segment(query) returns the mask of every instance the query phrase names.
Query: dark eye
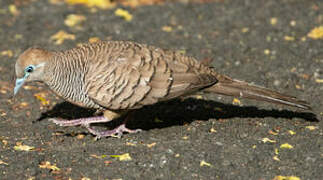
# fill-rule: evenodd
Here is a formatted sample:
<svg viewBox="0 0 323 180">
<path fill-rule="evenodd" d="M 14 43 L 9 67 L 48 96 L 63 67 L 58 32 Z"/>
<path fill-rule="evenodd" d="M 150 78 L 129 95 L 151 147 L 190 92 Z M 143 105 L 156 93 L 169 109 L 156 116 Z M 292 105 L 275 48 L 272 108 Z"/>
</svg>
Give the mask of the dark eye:
<svg viewBox="0 0 323 180">
<path fill-rule="evenodd" d="M 30 73 L 34 71 L 34 67 L 32 66 L 28 66 L 27 68 L 26 66 L 25 72 L 26 72 Z"/>
</svg>

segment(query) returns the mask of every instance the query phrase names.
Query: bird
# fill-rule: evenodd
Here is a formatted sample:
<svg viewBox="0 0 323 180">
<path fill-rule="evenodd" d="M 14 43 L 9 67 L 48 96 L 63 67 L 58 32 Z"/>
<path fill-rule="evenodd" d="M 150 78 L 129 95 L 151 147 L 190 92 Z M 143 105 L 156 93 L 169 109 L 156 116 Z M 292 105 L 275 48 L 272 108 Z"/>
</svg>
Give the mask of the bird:
<svg viewBox="0 0 323 180">
<path fill-rule="evenodd" d="M 33 47 L 26 50 L 18 57 L 15 66 L 16 78 L 14 90 L 14 96 L 25 83 L 34 81 L 43 82 L 56 94 L 70 103 L 87 108 L 96 109 L 101 115 L 70 120 L 58 118 L 50 118 L 49 120 L 60 126 L 83 126 L 97 138 L 108 137 L 120 137 L 125 133 L 138 133 L 142 129 L 130 129 L 126 127 L 126 123 L 135 110 L 143 107 L 201 91 L 229 96 L 252 99 L 299 108 L 305 110 L 311 110 L 311 106 L 306 101 L 300 100 L 293 96 L 282 94 L 276 91 L 239 80 L 231 78 L 229 76 L 217 73 L 214 68 L 202 63 L 195 58 L 174 50 L 168 50 L 149 45 L 128 41 L 101 41 L 94 43 L 86 43 L 68 50 L 54 51 Z M 91 124 L 109 122 L 124 116 L 124 122 L 113 130 L 99 131 L 92 127 Z"/>
</svg>

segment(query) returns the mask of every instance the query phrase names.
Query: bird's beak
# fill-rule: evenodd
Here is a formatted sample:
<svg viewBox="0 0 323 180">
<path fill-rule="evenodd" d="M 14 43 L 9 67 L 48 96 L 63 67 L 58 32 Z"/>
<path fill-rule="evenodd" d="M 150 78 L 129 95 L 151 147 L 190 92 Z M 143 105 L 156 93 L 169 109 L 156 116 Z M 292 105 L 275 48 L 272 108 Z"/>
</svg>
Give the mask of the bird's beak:
<svg viewBox="0 0 323 180">
<path fill-rule="evenodd" d="M 25 75 L 23 78 L 17 78 L 16 81 L 14 90 L 14 94 L 15 96 L 20 88 L 21 88 L 25 81 L 26 77 Z"/>
</svg>

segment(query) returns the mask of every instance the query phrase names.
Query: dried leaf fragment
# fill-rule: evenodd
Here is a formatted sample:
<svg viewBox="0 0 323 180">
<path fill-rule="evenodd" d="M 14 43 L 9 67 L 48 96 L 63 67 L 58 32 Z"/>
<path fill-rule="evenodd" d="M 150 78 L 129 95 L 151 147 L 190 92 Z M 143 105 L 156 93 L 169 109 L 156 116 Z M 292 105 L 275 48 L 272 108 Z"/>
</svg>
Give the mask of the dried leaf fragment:
<svg viewBox="0 0 323 180">
<path fill-rule="evenodd" d="M 4 50 L 6 51 L 1 51 L 0 55 L 1 54 L 3 56 L 8 56 L 9 58 L 13 56 L 13 52 L 10 50 Z"/>
<path fill-rule="evenodd" d="M 19 151 L 30 151 L 34 149 L 36 147 L 25 145 L 24 146 L 21 142 L 17 142 L 16 145 L 15 147 L 14 145 L 14 150 Z"/>
<path fill-rule="evenodd" d="M 285 144 L 281 144 L 280 147 L 280 148 L 285 149 L 292 149 L 293 147 L 293 146 L 287 143 L 283 143 Z"/>
<path fill-rule="evenodd" d="M 9 11 L 12 15 L 17 16 L 21 13 L 20 12 L 14 4 L 12 4 L 8 6 Z"/>
<path fill-rule="evenodd" d="M 275 176 L 273 180 L 302 180 L 298 177 L 294 176 L 276 176 L 276 178 Z"/>
<path fill-rule="evenodd" d="M 323 79 L 315 79 L 315 82 L 318 83 L 323 83 Z"/>
<path fill-rule="evenodd" d="M 287 36 L 284 36 L 284 39 L 287 41 L 294 41 L 295 39 L 295 37 L 289 36 L 285 35 Z"/>
<path fill-rule="evenodd" d="M 232 104 L 237 105 L 241 105 L 241 101 L 239 99 L 235 98 L 234 97 Z"/>
<path fill-rule="evenodd" d="M 66 3 L 72 5 L 85 5 L 85 6 L 93 8 L 96 7 L 103 9 L 107 9 L 115 7 L 115 3 L 114 3 L 110 0 L 65 0 Z"/>
<path fill-rule="evenodd" d="M 280 161 L 281 160 L 277 157 L 279 156 L 275 156 L 272 158 L 276 161 Z"/>
<path fill-rule="evenodd" d="M 173 30 L 171 26 L 164 26 L 163 25 L 162 30 L 166 32 L 171 32 Z"/>
<path fill-rule="evenodd" d="M 76 14 L 69 14 L 65 20 L 64 21 L 65 25 L 70 26 L 68 27 L 72 27 L 79 26 L 81 22 L 85 21 L 86 19 L 86 17 L 82 15 Z"/>
<path fill-rule="evenodd" d="M 290 130 L 287 132 L 291 135 L 295 135 L 297 133 L 295 132 L 291 130 Z"/>
<path fill-rule="evenodd" d="M 58 45 L 62 44 L 65 40 L 75 40 L 75 35 L 73 34 L 66 33 L 65 31 L 61 30 L 59 31 L 55 34 L 50 37 L 50 41 L 51 40 L 55 41 L 55 44 Z"/>
<path fill-rule="evenodd" d="M 54 171 L 58 171 L 61 169 L 57 167 L 56 164 L 50 165 L 52 164 L 48 161 L 44 161 L 46 162 L 42 162 L 39 164 L 39 168 L 45 169 L 49 169 Z"/>
<path fill-rule="evenodd" d="M 323 39 L 323 26 L 318 26 L 320 27 L 317 27 L 313 29 L 309 32 L 307 36 L 313 39 Z"/>
<path fill-rule="evenodd" d="M 274 140 L 272 140 L 268 138 L 264 138 L 263 137 L 262 142 L 267 143 L 268 142 L 272 143 L 276 143 L 276 141 Z"/>
<path fill-rule="evenodd" d="M 40 101 L 43 106 L 49 105 L 49 100 L 46 100 L 45 98 L 45 94 L 43 93 L 37 93 L 33 95 L 37 98 L 35 99 L 38 99 Z"/>
<path fill-rule="evenodd" d="M 121 161 L 128 161 L 132 160 L 132 159 L 129 153 L 124 153 L 126 154 L 116 155 L 110 155 L 110 157 L 117 158 Z"/>
<path fill-rule="evenodd" d="M 306 126 L 305 128 L 310 130 L 313 131 L 314 130 L 319 128 L 316 126 Z"/>
<path fill-rule="evenodd" d="M 131 21 L 132 19 L 132 15 L 126 10 L 119 8 L 115 11 L 115 15 L 118 16 L 122 17 L 123 18 L 127 21 Z"/>
<path fill-rule="evenodd" d="M 206 166 L 212 167 L 212 165 L 211 164 L 206 162 L 207 161 L 202 160 L 200 163 L 200 165 L 201 167 Z"/>
<path fill-rule="evenodd" d="M 102 41 L 97 37 L 91 37 L 91 39 L 90 37 L 88 41 L 91 43 L 96 43 Z"/>
<path fill-rule="evenodd" d="M 7 165 L 9 164 L 1 160 L 0 161 L 0 165 L 4 164 L 2 165 Z"/>
<path fill-rule="evenodd" d="M 147 147 L 150 148 L 156 145 L 156 142 L 153 143 L 149 144 L 147 144 Z"/>
</svg>

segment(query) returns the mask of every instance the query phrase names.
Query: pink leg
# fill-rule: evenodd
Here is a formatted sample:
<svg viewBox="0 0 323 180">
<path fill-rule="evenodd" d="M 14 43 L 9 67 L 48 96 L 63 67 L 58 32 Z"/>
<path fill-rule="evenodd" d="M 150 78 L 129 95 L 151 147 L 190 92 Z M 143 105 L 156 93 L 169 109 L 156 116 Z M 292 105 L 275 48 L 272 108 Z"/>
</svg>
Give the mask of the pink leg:
<svg viewBox="0 0 323 180">
<path fill-rule="evenodd" d="M 136 133 L 142 131 L 139 129 L 132 130 L 125 127 L 125 125 L 127 118 L 121 125 L 116 128 L 112 130 L 104 131 L 98 131 L 93 128 L 90 127 L 90 124 L 93 123 L 100 123 L 112 121 L 103 116 L 99 116 L 97 117 L 93 117 L 76 119 L 72 120 L 58 119 L 54 118 L 48 119 L 58 125 L 63 126 L 75 126 L 79 125 L 83 126 L 88 129 L 88 131 L 92 134 L 96 136 L 96 139 L 98 139 L 102 137 L 116 137 L 120 138 L 123 134 L 123 132 L 132 133 Z"/>
</svg>

